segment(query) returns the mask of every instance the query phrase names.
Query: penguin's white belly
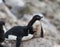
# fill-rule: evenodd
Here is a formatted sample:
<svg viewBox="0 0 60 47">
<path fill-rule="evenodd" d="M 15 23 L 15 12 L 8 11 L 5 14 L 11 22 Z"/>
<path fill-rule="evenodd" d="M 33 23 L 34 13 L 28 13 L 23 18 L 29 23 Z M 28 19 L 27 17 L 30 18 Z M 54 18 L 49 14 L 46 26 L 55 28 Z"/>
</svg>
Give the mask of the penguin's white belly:
<svg viewBox="0 0 60 47">
<path fill-rule="evenodd" d="M 22 39 L 22 41 L 28 40 L 32 38 L 34 36 L 32 34 L 28 34 L 28 36 L 24 36 Z M 6 37 L 6 40 L 16 40 L 17 37 L 13 35 L 9 35 L 7 39 Z"/>
</svg>

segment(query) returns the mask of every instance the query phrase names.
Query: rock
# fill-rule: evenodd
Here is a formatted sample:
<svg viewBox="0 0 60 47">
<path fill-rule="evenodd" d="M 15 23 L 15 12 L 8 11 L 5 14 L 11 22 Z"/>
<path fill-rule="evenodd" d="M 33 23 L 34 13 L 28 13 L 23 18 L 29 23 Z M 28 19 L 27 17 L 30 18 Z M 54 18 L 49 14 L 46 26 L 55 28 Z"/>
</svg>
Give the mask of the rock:
<svg viewBox="0 0 60 47">
<path fill-rule="evenodd" d="M 11 8 L 18 7 L 24 7 L 25 4 L 23 0 L 5 0 L 6 5 L 13 7 Z"/>
<path fill-rule="evenodd" d="M 21 47 L 53 47 L 55 43 L 56 42 L 52 42 L 52 40 L 50 40 L 42 38 L 36 38 L 26 41 L 24 41 L 21 43 Z M 11 45 L 9 46 L 13 47 L 11 46 L 15 47 L 15 41 L 10 41 L 9 45 L 10 43 Z M 7 42 L 6 41 L 6 43 L 7 43 Z"/>
<path fill-rule="evenodd" d="M 32 14 L 37 13 L 44 13 L 46 18 L 45 17 L 43 21 L 42 19 L 40 24 L 40 22 L 37 22 L 33 25 L 34 29 L 34 30 L 38 31 L 34 34 L 35 38 L 33 37 L 34 38 L 30 40 L 30 39 L 27 41 L 22 41 L 22 42 L 21 46 L 24 47 L 59 47 L 60 43 L 60 31 L 59 33 L 60 29 L 60 0 L 5 0 L 6 2 L 5 1 L 6 5 L 4 3 L 0 3 L 0 19 L 4 20 L 6 23 L 5 25 L 8 31 L 11 27 L 19 25 L 20 27 L 20 25 L 24 26 L 27 25 L 30 20 L 33 16 Z M 8 40 L 10 41 L 6 42 L 6 39 L 4 43 L 5 47 L 11 47 L 12 44 L 12 47 L 15 47 L 15 41 L 11 40 L 13 41 Z M 44 38 L 40 38 L 39 36 L 40 36 L 41 25 L 42 25 L 44 33 Z M 7 7 L 8 5 L 12 7 L 12 9 L 10 9 Z M 20 19 L 17 18 L 21 17 L 20 18 Z"/>
<path fill-rule="evenodd" d="M 18 18 L 22 17 L 24 15 L 20 15 L 22 14 L 18 12 L 22 10 L 26 7 L 26 6 L 24 1 L 22 0 L 12 0 L 14 1 L 10 0 L 5 0 L 5 3 L 6 5 L 11 7 L 11 12 Z"/>
<path fill-rule="evenodd" d="M 23 42 L 22 45 L 23 43 L 22 47 L 53 47 L 52 42 L 48 40 L 40 38 L 35 39 L 37 38 L 27 41 Z"/>
<path fill-rule="evenodd" d="M 43 18 L 41 22 L 41 24 L 42 24 L 45 35 L 49 36 L 54 37 L 60 36 L 59 35 L 56 28 L 54 27 L 56 26 L 54 26 L 49 22 L 50 21 L 45 18 Z M 52 35 L 53 36 L 51 36 L 51 35 Z"/>
<path fill-rule="evenodd" d="M 7 18 L 5 17 L 7 17 L 5 13 L 1 12 L 0 13 L 0 18 L 5 19 Z"/>
</svg>

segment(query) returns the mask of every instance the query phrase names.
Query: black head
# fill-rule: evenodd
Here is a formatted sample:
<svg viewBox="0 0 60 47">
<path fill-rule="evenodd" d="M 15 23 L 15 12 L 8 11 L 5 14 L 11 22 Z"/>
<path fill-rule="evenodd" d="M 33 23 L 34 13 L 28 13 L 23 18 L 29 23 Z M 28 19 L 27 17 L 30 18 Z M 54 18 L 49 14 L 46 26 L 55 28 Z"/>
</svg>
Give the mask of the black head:
<svg viewBox="0 0 60 47">
<path fill-rule="evenodd" d="M 5 25 L 5 22 L 4 21 L 0 21 L 0 26 Z"/>
<path fill-rule="evenodd" d="M 36 20 L 40 20 L 42 17 L 43 16 L 36 15 L 32 18 Z"/>
</svg>

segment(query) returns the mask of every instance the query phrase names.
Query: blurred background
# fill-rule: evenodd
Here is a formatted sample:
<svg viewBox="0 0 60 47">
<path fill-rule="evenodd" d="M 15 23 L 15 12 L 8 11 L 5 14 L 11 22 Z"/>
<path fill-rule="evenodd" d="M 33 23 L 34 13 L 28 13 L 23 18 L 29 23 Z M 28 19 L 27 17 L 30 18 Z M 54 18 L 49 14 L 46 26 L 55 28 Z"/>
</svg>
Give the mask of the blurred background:
<svg viewBox="0 0 60 47">
<path fill-rule="evenodd" d="M 0 20 L 5 21 L 6 24 L 5 25 L 6 29 L 5 32 L 12 27 L 15 26 L 19 25 L 20 27 L 20 25 L 23 26 L 27 25 L 30 20 L 33 16 L 35 14 L 43 14 L 44 16 L 44 17 L 43 21 L 41 21 L 44 32 L 44 36 L 46 37 L 42 38 L 38 38 L 38 40 L 37 39 L 30 40 L 26 42 L 23 42 L 22 46 L 23 45 L 22 47 L 55 47 L 60 47 L 60 0 L 4 0 L 4 2 L 1 1 L 3 0 L 0 0 Z M 6 45 L 4 41 L 4 43 L 5 47 L 10 47 L 14 47 L 14 44 L 13 45 L 13 46 L 11 46 L 8 42 L 8 46 L 6 46 L 7 42 Z M 31 43 L 35 44 L 37 45 L 32 45 Z M 30 43 L 30 45 L 28 46 L 28 43 Z M 37 40 L 36 42 L 33 41 Z M 38 29 L 40 29 L 39 27 Z M 39 44 L 36 44 L 37 43 Z"/>
</svg>

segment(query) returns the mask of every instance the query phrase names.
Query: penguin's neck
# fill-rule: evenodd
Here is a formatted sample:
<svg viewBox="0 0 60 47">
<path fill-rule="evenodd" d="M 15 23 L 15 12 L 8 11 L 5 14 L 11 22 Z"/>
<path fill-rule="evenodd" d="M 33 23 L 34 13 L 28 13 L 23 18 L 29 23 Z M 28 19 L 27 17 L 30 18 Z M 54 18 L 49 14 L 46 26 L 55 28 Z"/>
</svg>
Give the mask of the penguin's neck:
<svg viewBox="0 0 60 47">
<path fill-rule="evenodd" d="M 31 20 L 30 21 L 28 24 L 28 26 L 31 26 L 35 23 L 36 19 L 34 18 Z"/>
</svg>

